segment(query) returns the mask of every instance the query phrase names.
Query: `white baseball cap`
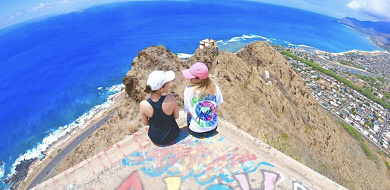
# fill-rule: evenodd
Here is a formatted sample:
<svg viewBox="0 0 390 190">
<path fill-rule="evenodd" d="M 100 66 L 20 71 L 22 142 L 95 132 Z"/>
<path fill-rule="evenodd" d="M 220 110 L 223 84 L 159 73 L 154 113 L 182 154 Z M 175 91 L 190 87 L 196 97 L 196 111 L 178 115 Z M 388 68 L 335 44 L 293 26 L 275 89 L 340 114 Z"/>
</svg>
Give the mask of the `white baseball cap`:
<svg viewBox="0 0 390 190">
<path fill-rule="evenodd" d="M 153 71 L 153 72 L 149 74 L 147 81 L 147 85 L 149 85 L 150 86 L 152 91 L 158 90 L 159 89 L 167 82 L 168 82 L 172 81 L 175 77 L 175 73 L 171 70 L 169 71 Z"/>
</svg>

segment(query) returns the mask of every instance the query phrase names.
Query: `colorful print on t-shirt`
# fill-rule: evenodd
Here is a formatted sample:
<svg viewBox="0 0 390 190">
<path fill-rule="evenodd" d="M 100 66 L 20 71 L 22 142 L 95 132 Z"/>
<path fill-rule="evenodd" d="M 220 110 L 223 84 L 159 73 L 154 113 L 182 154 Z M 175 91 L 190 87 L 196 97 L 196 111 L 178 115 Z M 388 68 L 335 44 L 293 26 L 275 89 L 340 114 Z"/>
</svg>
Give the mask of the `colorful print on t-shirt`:
<svg viewBox="0 0 390 190">
<path fill-rule="evenodd" d="M 205 99 L 203 94 L 198 100 L 196 96 L 191 99 L 191 106 L 193 107 L 195 106 L 196 117 L 194 117 L 196 121 L 200 127 L 210 127 L 214 125 L 217 121 L 217 116 L 215 103 L 212 102 L 216 102 L 216 98 L 215 94 L 214 96 L 210 98 L 210 94 L 209 93 Z"/>
</svg>

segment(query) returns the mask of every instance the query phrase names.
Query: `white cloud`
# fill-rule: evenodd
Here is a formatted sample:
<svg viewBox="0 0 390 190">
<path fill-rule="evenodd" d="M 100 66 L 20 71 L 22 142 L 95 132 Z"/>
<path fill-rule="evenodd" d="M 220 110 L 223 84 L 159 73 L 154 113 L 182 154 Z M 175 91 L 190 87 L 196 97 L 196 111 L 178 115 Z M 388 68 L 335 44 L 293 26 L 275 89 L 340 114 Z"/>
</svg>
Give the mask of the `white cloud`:
<svg viewBox="0 0 390 190">
<path fill-rule="evenodd" d="M 386 21 L 390 21 L 390 0 L 352 0 L 346 5 L 350 8 L 356 10 L 365 14 L 376 18 L 380 20 Z"/>
<path fill-rule="evenodd" d="M 352 1 L 348 3 L 347 6 L 352 9 L 358 10 L 361 5 L 359 2 L 355 1 Z"/>
</svg>

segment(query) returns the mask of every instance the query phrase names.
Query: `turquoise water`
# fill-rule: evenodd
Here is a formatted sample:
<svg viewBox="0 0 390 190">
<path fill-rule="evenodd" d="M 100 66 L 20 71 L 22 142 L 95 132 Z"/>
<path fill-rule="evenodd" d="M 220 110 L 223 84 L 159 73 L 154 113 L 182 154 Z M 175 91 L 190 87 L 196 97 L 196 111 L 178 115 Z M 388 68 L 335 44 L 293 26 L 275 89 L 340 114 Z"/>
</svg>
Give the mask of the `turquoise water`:
<svg viewBox="0 0 390 190">
<path fill-rule="evenodd" d="M 186 1 L 182 2 L 132 2 L 99 6 L 80 11 L 23 23 L 0 30 L 0 114 L 1 131 L 0 136 L 0 177 L 4 178 L 12 172 L 13 164 L 20 160 L 44 156 L 40 153 L 60 136 L 83 123 L 83 119 L 91 116 L 99 107 L 94 106 L 104 104 L 109 96 L 117 92 L 127 71 L 131 68 L 131 62 L 140 50 L 152 45 L 163 45 L 175 53 L 193 54 L 197 48 L 200 40 L 207 38 L 218 40 L 220 50 L 237 51 L 246 44 L 259 40 L 282 45 L 304 45 L 331 52 L 343 52 L 355 49 L 367 51 L 380 50 L 364 36 L 334 21 L 338 19 L 305 11 L 279 6 L 253 2 L 231 1 L 216 3 Z M 5 187 L 3 183 L 0 187 Z"/>
</svg>

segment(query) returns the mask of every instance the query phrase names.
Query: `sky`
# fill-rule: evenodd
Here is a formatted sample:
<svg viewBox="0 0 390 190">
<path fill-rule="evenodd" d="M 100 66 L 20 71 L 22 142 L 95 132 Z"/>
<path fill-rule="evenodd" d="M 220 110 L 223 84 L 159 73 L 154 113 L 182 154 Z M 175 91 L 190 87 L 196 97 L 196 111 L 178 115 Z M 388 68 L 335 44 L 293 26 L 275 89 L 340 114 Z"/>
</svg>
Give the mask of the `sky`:
<svg viewBox="0 0 390 190">
<path fill-rule="evenodd" d="M 390 22 L 390 0 L 250 0 L 255 1 L 292 7 L 331 16 L 336 18 L 353 17 L 360 20 L 384 21 Z M 79 10 L 96 5 L 108 3 L 131 1 L 133 0 L 0 0 L 0 29 L 31 19 L 48 15 L 59 14 Z"/>
<path fill-rule="evenodd" d="M 292 7 L 322 14 L 330 16 L 337 18 L 352 17 L 363 21 L 367 20 L 374 21 L 381 21 L 390 22 L 390 0 L 321 0 L 258 0 L 252 0 L 266 3 L 275 4 Z"/>
</svg>

